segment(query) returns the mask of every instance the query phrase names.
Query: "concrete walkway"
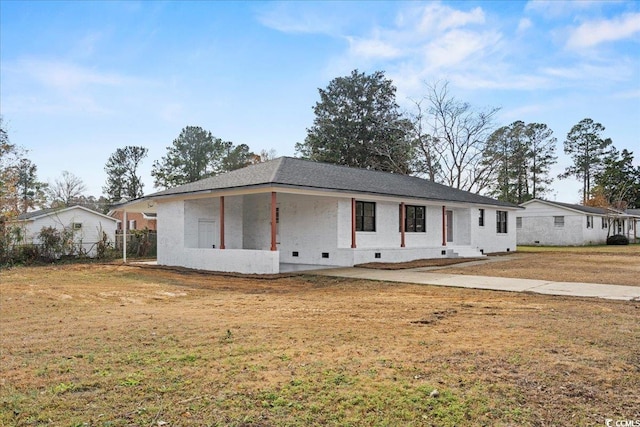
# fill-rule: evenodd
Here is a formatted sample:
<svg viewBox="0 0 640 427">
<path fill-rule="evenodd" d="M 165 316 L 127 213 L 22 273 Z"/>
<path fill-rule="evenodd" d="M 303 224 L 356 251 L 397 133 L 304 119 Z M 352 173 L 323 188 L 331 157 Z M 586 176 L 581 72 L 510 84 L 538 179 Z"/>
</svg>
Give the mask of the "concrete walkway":
<svg viewBox="0 0 640 427">
<path fill-rule="evenodd" d="M 504 278 L 495 277 L 447 274 L 434 271 L 431 267 L 400 270 L 384 270 L 360 268 L 352 268 L 339 268 L 310 271 L 309 274 L 338 277 L 365 279 L 396 282 L 481 289 L 520 292 L 529 292 L 551 295 L 590 297 L 618 300 L 640 301 L 640 286 L 629 286 L 602 284 L 566 282 L 553 282 L 545 280 Z"/>
</svg>

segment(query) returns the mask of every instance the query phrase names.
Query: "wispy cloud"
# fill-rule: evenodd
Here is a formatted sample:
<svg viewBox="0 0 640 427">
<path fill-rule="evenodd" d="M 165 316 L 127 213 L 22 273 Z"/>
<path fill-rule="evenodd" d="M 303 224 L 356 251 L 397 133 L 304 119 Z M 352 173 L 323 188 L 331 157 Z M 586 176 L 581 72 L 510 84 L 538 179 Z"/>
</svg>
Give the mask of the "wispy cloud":
<svg viewBox="0 0 640 427">
<path fill-rule="evenodd" d="M 553 19 L 571 15 L 578 11 L 582 11 L 601 7 L 601 2 L 590 0 L 530 0 L 525 7 L 525 11 L 536 13 L 546 18 Z M 613 3 L 613 1 L 603 2 L 606 3 Z"/>
<path fill-rule="evenodd" d="M 630 13 L 607 20 L 600 20 L 584 22 L 571 33 L 567 41 L 567 47 L 573 49 L 577 49 L 594 46 L 603 43 L 621 40 L 629 38 L 640 32 L 640 13 Z"/>
<path fill-rule="evenodd" d="M 2 64 L 2 72 L 5 79 L 11 83 L 7 85 L 8 98 L 12 109 L 38 111 L 49 113 L 57 112 L 64 113 L 74 112 L 91 113 L 107 113 L 111 110 L 105 106 L 109 97 L 108 93 L 137 85 L 144 84 L 140 79 L 133 78 L 117 73 L 103 71 L 60 60 L 52 60 L 29 57 Z M 21 97 L 12 96 L 11 90 L 15 88 L 21 88 Z"/>
<path fill-rule="evenodd" d="M 261 24 L 269 28 L 286 33 L 320 34 L 337 35 L 341 32 L 345 23 L 345 17 L 340 14 L 340 4 L 334 3 L 332 8 L 325 8 L 322 3 L 302 2 L 275 2 L 258 7 L 256 17 Z"/>
</svg>

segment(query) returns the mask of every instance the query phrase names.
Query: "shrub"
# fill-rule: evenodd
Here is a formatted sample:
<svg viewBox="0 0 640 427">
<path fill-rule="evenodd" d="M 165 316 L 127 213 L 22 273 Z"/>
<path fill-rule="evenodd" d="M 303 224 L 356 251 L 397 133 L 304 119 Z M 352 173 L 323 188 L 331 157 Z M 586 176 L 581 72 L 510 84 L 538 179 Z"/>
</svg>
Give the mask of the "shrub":
<svg viewBox="0 0 640 427">
<path fill-rule="evenodd" d="M 608 237 L 606 241 L 607 245 L 629 245 L 629 240 L 626 236 L 622 235 L 613 235 Z"/>
</svg>

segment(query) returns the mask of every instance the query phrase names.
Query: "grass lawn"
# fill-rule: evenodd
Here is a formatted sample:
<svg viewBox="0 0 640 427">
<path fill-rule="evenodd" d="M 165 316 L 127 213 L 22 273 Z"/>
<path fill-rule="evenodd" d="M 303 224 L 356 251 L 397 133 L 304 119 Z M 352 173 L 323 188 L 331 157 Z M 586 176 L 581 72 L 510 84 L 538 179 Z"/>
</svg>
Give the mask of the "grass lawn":
<svg viewBox="0 0 640 427">
<path fill-rule="evenodd" d="M 640 420 L 640 302 L 624 302 L 424 286 L 306 276 L 265 279 L 233 277 L 116 265 L 89 264 L 22 268 L 0 271 L 0 426 L 304 426 L 309 425 L 398 426 L 497 426 L 604 425 L 606 418 Z"/>
</svg>

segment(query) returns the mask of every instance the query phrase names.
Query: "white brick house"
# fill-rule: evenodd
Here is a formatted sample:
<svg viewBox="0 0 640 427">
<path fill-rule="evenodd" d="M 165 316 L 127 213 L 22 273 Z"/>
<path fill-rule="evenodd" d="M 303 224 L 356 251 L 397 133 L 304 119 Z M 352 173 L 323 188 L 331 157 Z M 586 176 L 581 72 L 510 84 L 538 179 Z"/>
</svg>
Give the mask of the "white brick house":
<svg viewBox="0 0 640 427">
<path fill-rule="evenodd" d="M 580 246 L 585 245 L 605 244 L 607 236 L 617 234 L 626 235 L 632 242 L 637 233 L 634 215 L 610 209 L 577 205 L 538 199 L 533 199 L 520 205 L 524 210 L 518 213 L 516 228 L 518 245 Z"/>
<path fill-rule="evenodd" d="M 480 256 L 484 253 L 516 250 L 515 213 L 521 209 L 514 205 L 437 184 L 416 177 L 338 166 L 284 157 L 146 196 L 117 207 L 128 212 L 157 212 L 158 230 L 158 264 L 207 270 L 249 273 L 278 273 L 285 264 L 346 266 L 375 261 L 395 262 L 426 258 L 462 256 Z"/>
</svg>

